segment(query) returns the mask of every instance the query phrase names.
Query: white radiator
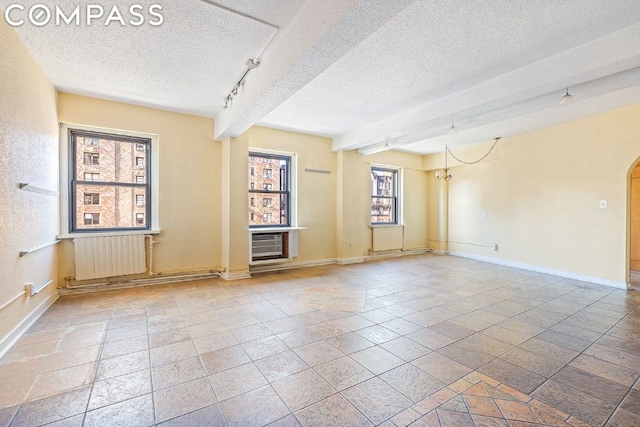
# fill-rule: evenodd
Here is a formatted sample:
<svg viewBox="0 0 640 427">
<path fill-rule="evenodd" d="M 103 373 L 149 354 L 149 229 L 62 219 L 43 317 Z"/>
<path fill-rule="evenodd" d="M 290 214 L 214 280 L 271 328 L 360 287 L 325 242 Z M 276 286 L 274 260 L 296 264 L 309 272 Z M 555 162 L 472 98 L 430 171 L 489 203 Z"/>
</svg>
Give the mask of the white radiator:
<svg viewBox="0 0 640 427">
<path fill-rule="evenodd" d="M 403 245 L 404 226 L 387 226 L 383 227 L 372 227 L 373 245 L 373 252 L 392 250 L 402 249 Z"/>
<path fill-rule="evenodd" d="M 145 251 L 145 235 L 124 235 L 122 236 L 94 237 L 78 238 L 74 239 L 75 255 L 75 276 L 76 280 L 110 277 L 141 273 L 146 272 Z"/>
</svg>

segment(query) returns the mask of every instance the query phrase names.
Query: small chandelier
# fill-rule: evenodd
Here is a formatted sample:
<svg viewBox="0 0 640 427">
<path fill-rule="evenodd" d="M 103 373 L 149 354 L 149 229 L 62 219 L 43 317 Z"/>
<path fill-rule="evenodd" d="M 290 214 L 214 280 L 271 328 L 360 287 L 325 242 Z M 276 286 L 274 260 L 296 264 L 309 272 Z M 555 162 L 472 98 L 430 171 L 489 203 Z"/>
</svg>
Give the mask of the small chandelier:
<svg viewBox="0 0 640 427">
<path fill-rule="evenodd" d="M 443 171 L 439 170 L 435 172 L 436 179 L 440 180 L 444 179 L 445 180 L 451 180 L 452 176 L 449 169 L 448 168 L 448 161 L 447 156 L 448 150 L 448 146 L 445 146 L 445 167 Z M 452 123 L 452 127 L 453 129 L 453 125 Z"/>
<path fill-rule="evenodd" d="M 444 171 L 437 171 L 436 170 L 435 175 L 438 180 L 446 179 L 444 180 L 451 180 L 452 178 L 452 176 L 449 170 L 448 169 L 444 169 Z"/>
</svg>

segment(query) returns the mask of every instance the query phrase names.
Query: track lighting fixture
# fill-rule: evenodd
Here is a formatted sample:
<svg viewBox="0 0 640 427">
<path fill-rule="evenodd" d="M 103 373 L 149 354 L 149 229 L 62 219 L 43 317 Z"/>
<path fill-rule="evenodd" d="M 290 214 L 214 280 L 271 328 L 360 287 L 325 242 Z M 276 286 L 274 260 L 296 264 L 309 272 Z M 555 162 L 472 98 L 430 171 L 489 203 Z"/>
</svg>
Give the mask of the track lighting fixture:
<svg viewBox="0 0 640 427">
<path fill-rule="evenodd" d="M 247 67 L 241 77 L 232 89 L 224 100 L 225 103 L 223 107 L 225 109 L 229 107 L 233 98 L 238 95 L 239 88 L 241 87 L 249 72 L 256 68 L 260 65 L 260 61 L 256 59 L 249 59 L 246 64 Z"/>
</svg>

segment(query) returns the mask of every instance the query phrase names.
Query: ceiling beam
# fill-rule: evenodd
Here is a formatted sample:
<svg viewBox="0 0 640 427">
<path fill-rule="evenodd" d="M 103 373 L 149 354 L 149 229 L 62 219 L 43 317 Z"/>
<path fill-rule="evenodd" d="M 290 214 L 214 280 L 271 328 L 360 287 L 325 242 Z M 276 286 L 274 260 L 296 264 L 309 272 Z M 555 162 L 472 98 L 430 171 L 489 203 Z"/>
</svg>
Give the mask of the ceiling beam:
<svg viewBox="0 0 640 427">
<path fill-rule="evenodd" d="M 395 148 L 441 137 L 447 133 L 453 121 L 459 132 L 555 107 L 566 87 L 581 91 L 587 96 L 602 95 L 599 87 L 617 90 L 638 84 L 637 69 L 640 65 L 640 55 L 624 47 L 631 45 L 640 45 L 640 24 L 636 24 L 509 72 L 441 98 L 426 102 L 418 107 L 394 115 L 383 120 L 360 128 L 334 138 L 333 149 L 337 151 L 382 146 L 385 140 L 390 140 Z M 597 57 L 596 52 L 608 52 Z"/>
<path fill-rule="evenodd" d="M 307 1 L 293 21 L 279 33 L 261 58 L 251 58 L 261 60 L 260 66 L 249 75 L 238 94 L 232 101 L 228 108 L 222 109 L 215 119 L 214 139 L 219 140 L 229 137 L 235 137 L 247 130 L 359 44 L 415 0 L 396 0 L 383 2 L 374 0 L 326 0 L 322 1 Z"/>
</svg>

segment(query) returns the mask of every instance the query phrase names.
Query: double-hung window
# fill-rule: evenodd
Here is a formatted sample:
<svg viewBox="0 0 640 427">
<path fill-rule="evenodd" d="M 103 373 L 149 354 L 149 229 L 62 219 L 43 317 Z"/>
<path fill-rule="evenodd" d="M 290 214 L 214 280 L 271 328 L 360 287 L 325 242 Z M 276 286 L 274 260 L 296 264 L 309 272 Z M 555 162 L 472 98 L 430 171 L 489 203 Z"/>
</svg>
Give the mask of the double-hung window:
<svg viewBox="0 0 640 427">
<path fill-rule="evenodd" d="M 371 167 L 371 224 L 398 224 L 398 170 L 379 167 Z"/>
<path fill-rule="evenodd" d="M 249 226 L 254 227 L 283 226 L 291 226 L 291 157 L 282 155 L 251 152 L 249 156 L 249 197 L 250 201 L 249 208 Z"/>
<path fill-rule="evenodd" d="M 151 139 L 70 128 L 68 137 L 69 155 L 69 180 L 68 215 L 70 232 L 134 230 L 148 230 L 152 227 L 148 219 L 151 218 L 151 183 Z"/>
</svg>

